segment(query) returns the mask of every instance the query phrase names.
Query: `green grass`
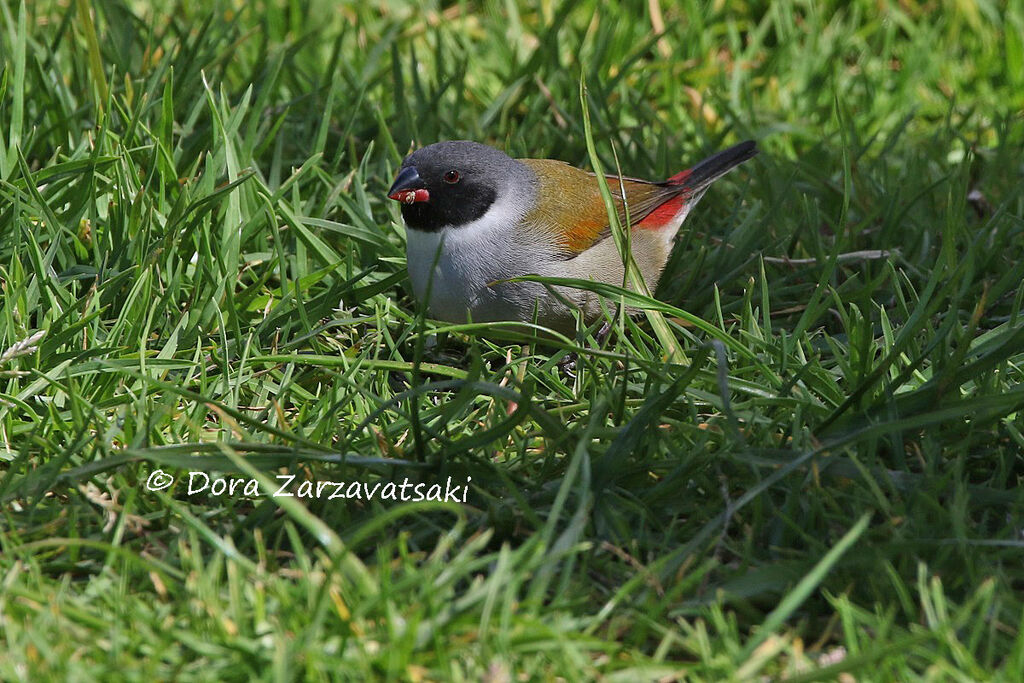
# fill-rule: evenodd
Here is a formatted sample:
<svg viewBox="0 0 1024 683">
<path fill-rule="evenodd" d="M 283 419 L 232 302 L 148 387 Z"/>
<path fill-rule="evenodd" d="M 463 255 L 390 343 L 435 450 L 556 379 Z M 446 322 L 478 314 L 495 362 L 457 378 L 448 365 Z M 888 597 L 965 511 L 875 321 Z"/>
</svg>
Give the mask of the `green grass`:
<svg viewBox="0 0 1024 683">
<path fill-rule="evenodd" d="M 660 2 L 579 2 L 509 3 L 153 3 L 75 1 L 0 5 L 0 679 L 180 679 L 635 680 L 784 678 L 788 680 L 1015 679 L 1024 668 L 1024 85 L 1024 6 L 1019 2 Z M 600 349 L 586 329 L 570 340 L 541 342 L 527 326 L 445 326 L 427 319 L 410 298 L 399 210 L 383 196 L 404 153 L 436 139 L 471 138 L 527 155 L 591 164 L 637 176 L 665 177 L 718 148 L 752 136 L 764 152 L 714 186 L 687 223 L 651 308 L 686 360 L 672 363 L 648 321 L 621 320 Z M 471 481 L 467 504 L 186 494 L 187 471 L 226 477 L 376 483 Z M 179 477 L 166 492 L 145 489 L 156 468 Z M 557 366 L 570 349 L 581 352 L 575 376 Z"/>
</svg>

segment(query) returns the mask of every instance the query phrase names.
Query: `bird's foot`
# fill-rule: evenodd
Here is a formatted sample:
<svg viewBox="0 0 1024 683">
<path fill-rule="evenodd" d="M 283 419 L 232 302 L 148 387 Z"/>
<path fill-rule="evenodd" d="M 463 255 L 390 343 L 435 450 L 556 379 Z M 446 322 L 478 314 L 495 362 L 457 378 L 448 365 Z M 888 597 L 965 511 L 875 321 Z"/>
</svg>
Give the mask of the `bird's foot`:
<svg viewBox="0 0 1024 683">
<path fill-rule="evenodd" d="M 574 351 L 573 351 L 566 354 L 563 358 L 558 361 L 557 366 L 565 376 L 574 379 L 576 376 L 576 367 L 578 359 L 578 354 Z"/>
</svg>

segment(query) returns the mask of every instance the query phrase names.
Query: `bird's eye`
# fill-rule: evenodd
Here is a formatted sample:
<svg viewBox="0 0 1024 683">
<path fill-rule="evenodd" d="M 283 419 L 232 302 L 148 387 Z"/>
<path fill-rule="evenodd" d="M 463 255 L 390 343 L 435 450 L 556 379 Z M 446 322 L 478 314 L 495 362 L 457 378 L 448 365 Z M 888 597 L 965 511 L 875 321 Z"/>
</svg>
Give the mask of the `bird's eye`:
<svg viewBox="0 0 1024 683">
<path fill-rule="evenodd" d="M 446 172 L 443 177 L 444 181 L 449 184 L 455 184 L 460 180 L 460 176 L 459 172 L 453 169 Z"/>
</svg>

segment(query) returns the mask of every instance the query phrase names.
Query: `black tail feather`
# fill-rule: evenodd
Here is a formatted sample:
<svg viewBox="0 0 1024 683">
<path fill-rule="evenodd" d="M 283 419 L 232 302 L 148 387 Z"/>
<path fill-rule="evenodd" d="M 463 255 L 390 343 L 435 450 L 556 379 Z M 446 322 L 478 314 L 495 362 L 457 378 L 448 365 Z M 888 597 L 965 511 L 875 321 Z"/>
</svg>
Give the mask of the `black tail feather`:
<svg viewBox="0 0 1024 683">
<path fill-rule="evenodd" d="M 756 142 L 752 140 L 748 140 L 716 153 L 689 169 L 668 180 L 669 184 L 685 185 L 692 192 L 697 192 L 704 189 L 720 177 L 736 166 L 758 154 Z"/>
</svg>

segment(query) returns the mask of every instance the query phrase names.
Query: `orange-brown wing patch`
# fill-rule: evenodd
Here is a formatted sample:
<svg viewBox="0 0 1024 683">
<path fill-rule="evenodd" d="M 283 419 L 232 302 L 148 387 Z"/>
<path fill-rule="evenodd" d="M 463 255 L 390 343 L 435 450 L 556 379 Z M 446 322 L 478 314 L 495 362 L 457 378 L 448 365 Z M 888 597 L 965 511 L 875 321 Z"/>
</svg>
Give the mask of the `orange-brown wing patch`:
<svg viewBox="0 0 1024 683">
<path fill-rule="evenodd" d="M 599 240 L 608 227 L 607 214 L 594 176 L 563 162 L 552 160 L 525 159 L 521 160 L 534 171 L 538 179 L 538 202 L 526 219 L 544 236 L 555 244 L 568 256 L 580 253 Z"/>
<path fill-rule="evenodd" d="M 539 202 L 525 219 L 538 230 L 540 238 L 547 238 L 560 248 L 566 259 L 575 256 L 610 235 L 610 228 L 607 214 L 595 175 L 556 160 L 520 159 L 537 174 L 539 185 Z M 618 210 L 619 220 L 625 223 L 627 204 L 631 226 L 636 227 L 657 208 L 682 192 L 681 187 L 649 182 L 636 179 L 624 179 L 621 186 L 618 176 L 608 176 L 609 187 Z M 623 187 L 628 201 L 624 203 L 621 198 Z M 661 227 L 644 223 L 643 227 Z"/>
</svg>

